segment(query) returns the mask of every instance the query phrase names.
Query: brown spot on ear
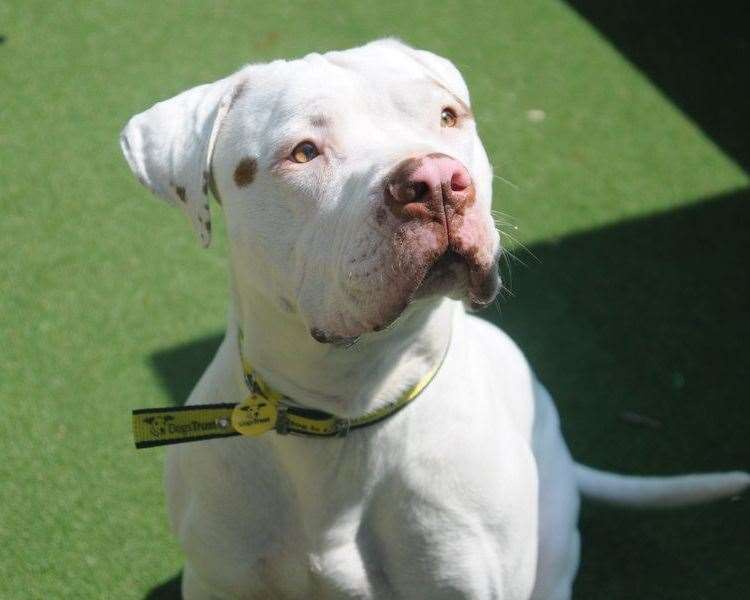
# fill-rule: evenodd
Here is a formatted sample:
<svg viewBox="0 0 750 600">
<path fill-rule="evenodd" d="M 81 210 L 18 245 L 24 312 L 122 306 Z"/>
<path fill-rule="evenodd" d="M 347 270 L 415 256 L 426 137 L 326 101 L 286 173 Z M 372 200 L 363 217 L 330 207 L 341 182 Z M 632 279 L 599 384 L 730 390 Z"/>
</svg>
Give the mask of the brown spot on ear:
<svg viewBox="0 0 750 600">
<path fill-rule="evenodd" d="M 250 185 L 254 180 L 257 169 L 257 163 L 255 159 L 248 157 L 244 157 L 238 164 L 234 173 L 234 181 L 238 187 L 244 187 Z"/>
<path fill-rule="evenodd" d="M 179 198 L 183 203 L 186 203 L 186 191 L 184 187 L 179 186 L 175 186 L 175 191 Z"/>
</svg>

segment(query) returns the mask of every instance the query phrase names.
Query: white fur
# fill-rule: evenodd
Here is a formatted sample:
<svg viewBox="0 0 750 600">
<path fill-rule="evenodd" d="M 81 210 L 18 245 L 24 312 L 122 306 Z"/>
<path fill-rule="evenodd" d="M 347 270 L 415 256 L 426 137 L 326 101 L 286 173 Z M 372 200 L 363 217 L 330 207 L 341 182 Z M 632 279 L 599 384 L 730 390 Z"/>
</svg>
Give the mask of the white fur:
<svg viewBox="0 0 750 600">
<path fill-rule="evenodd" d="M 746 473 L 668 480 L 624 479 L 575 466 L 561 436 L 556 409 L 513 342 L 502 331 L 464 312 L 465 291 L 459 282 L 453 297 L 431 296 L 413 302 L 388 329 L 375 333 L 372 328 L 388 324 L 413 266 L 388 235 L 394 223 L 376 224 L 372 213 L 381 203 L 383 177 L 400 160 L 419 153 L 444 152 L 464 163 L 478 190 L 473 226 L 489 256 L 499 250 L 490 215 L 492 173 L 472 119 L 449 131 L 439 126 L 441 107 L 470 101 L 460 73 L 446 60 L 387 39 L 353 50 L 247 67 L 227 79 L 191 90 L 134 117 L 123 132 L 123 148 L 133 170 L 152 190 L 176 203 L 174 185 L 186 188 L 186 210 L 207 243 L 201 178 L 208 164 L 227 220 L 231 253 L 232 292 L 227 336 L 187 403 L 241 402 L 246 394 L 237 349 L 237 326 L 244 328 L 246 357 L 272 386 L 304 405 L 342 416 L 360 415 L 387 402 L 416 382 L 449 349 L 439 373 L 418 399 L 394 417 L 343 438 L 323 439 L 267 434 L 259 438 L 234 438 L 171 446 L 166 466 L 167 496 L 172 526 L 186 553 L 183 587 L 186 600 L 209 598 L 487 598 L 552 600 L 569 598 L 578 562 L 578 486 L 604 500 L 654 504 L 710 499 L 739 491 L 749 483 Z M 295 144 L 309 138 L 321 146 L 324 154 L 314 162 L 297 166 L 284 160 Z M 237 163 L 246 156 L 258 159 L 254 183 L 240 187 L 232 180 Z M 309 334 L 317 326 L 343 338 L 362 337 L 352 348 L 318 343 Z M 310 116 L 326 117 L 326 129 L 310 125 Z"/>
</svg>

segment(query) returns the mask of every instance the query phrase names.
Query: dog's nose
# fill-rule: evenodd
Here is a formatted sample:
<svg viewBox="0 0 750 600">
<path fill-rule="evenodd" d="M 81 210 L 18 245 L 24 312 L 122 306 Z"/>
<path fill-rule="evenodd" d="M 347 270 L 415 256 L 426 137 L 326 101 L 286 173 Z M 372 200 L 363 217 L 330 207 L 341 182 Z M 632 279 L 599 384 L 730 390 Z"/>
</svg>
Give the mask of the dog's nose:
<svg viewBox="0 0 750 600">
<path fill-rule="evenodd" d="M 475 195 L 474 185 L 468 171 L 461 162 L 444 154 L 435 153 L 403 160 L 386 179 L 386 203 L 394 213 L 412 218 L 432 218 L 436 212 L 440 213 L 448 208 L 460 214 L 473 203 Z"/>
</svg>

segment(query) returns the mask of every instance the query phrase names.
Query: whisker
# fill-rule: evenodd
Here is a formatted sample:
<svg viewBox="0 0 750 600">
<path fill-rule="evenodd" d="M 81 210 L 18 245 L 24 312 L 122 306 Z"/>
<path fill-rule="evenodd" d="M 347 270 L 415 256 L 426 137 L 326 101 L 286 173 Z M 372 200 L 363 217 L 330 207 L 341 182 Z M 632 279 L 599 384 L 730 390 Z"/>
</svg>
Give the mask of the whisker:
<svg viewBox="0 0 750 600">
<path fill-rule="evenodd" d="M 515 246 L 519 247 L 533 258 L 537 263 L 541 264 L 542 261 L 522 242 L 506 231 L 502 232 L 501 231 L 501 235 L 505 235 Z"/>
<path fill-rule="evenodd" d="M 512 286 L 512 266 L 510 260 L 513 254 L 508 251 L 508 256 L 505 251 L 501 255 L 501 261 L 504 261 L 505 263 L 508 274 L 508 284 Z M 506 287 L 504 281 L 502 287 Z M 498 266 L 502 269 L 502 264 Z"/>
<path fill-rule="evenodd" d="M 517 191 L 520 189 L 516 184 L 509 180 L 499 175 L 495 174 L 493 174 L 493 178 L 496 178 L 505 183 Z"/>
<path fill-rule="evenodd" d="M 511 265 L 510 258 L 525 267 L 528 268 L 529 265 L 519 257 L 513 252 L 509 250 L 504 250 L 503 255 L 505 256 L 506 264 L 510 272 Z"/>
</svg>

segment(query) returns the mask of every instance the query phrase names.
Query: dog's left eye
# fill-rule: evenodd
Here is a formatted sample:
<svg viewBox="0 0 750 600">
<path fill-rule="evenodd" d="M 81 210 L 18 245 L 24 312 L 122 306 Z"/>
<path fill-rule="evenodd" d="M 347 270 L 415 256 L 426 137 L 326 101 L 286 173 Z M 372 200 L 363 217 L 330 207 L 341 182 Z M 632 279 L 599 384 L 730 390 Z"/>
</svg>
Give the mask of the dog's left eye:
<svg viewBox="0 0 750 600">
<path fill-rule="evenodd" d="M 444 127 L 454 127 L 457 122 L 457 116 L 454 110 L 448 107 L 442 109 L 441 116 L 441 125 Z"/>
<path fill-rule="evenodd" d="M 305 141 L 297 145 L 293 150 L 290 157 L 295 163 L 306 163 L 317 157 L 320 153 L 315 144 L 309 141 Z"/>
</svg>

